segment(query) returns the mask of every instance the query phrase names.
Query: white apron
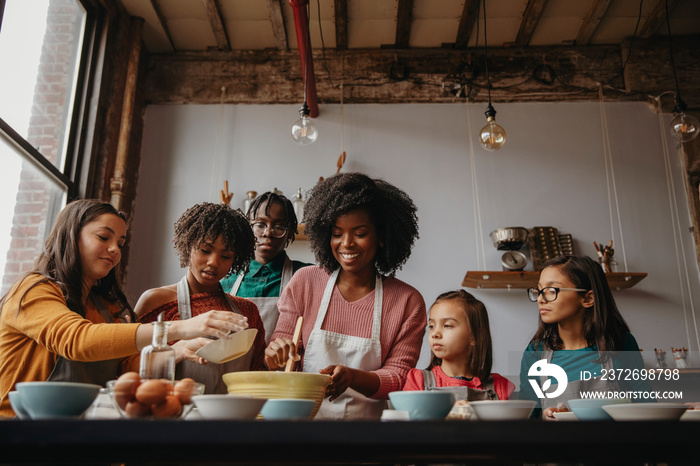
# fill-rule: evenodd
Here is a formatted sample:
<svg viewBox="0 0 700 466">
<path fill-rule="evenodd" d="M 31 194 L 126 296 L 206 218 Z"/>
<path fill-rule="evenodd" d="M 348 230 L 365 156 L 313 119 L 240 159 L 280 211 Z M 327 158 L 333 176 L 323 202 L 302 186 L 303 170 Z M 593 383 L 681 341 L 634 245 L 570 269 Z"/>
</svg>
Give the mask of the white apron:
<svg viewBox="0 0 700 466">
<path fill-rule="evenodd" d="M 383 296 L 383 286 L 381 277 L 377 274 L 374 293 L 375 295 L 371 339 L 353 336 L 322 330 L 321 327 L 327 313 L 332 293 L 334 289 L 340 268 L 332 274 L 327 283 L 315 323 L 312 331 L 305 346 L 303 372 L 316 373 L 330 365 L 341 365 L 365 371 L 378 370 L 382 365 L 380 336 Z M 382 412 L 386 407 L 386 401 L 371 399 L 349 388 L 343 394 L 332 402 L 325 398 L 315 418 L 323 420 L 366 419 L 379 420 Z"/>
<path fill-rule="evenodd" d="M 269 344 L 272 335 L 275 329 L 279 316 L 279 311 L 277 305 L 280 297 L 246 297 L 245 299 L 252 301 L 257 307 L 264 325 L 265 333 L 265 338 L 266 344 Z M 292 277 L 293 273 L 293 264 L 287 255 L 284 263 L 281 276 L 280 291 L 280 295 Z M 231 296 L 236 296 L 242 282 L 244 275 L 240 273 L 230 292 Z"/>
<path fill-rule="evenodd" d="M 246 354 L 236 359 L 220 364 L 210 362 L 204 366 L 188 360 L 184 360 L 177 364 L 176 369 L 176 379 L 181 379 L 187 377 L 191 378 L 198 382 L 205 384 L 205 393 L 224 394 L 228 393 L 228 389 L 222 378 L 223 374 L 231 372 L 246 371 L 250 370 L 253 357 L 254 345 Z M 177 284 L 178 310 L 180 320 L 190 319 L 192 316 L 189 285 L 186 276 Z M 239 309 L 227 293 L 222 290 L 220 291 L 225 295 L 230 308 L 234 312 L 240 314 Z"/>
</svg>

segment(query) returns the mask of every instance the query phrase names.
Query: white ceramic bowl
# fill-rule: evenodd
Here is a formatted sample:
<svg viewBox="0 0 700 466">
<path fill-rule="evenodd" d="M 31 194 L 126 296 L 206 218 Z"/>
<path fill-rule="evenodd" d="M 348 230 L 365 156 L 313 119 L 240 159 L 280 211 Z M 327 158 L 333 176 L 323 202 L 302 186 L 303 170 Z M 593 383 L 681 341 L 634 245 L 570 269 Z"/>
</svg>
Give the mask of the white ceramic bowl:
<svg viewBox="0 0 700 466">
<path fill-rule="evenodd" d="M 389 398 L 395 410 L 407 411 L 411 420 L 421 420 L 444 419 L 449 413 L 455 402 L 454 394 L 446 391 L 397 391 L 389 393 Z"/>
<path fill-rule="evenodd" d="M 679 418 L 683 421 L 700 421 L 700 409 L 689 409 Z"/>
<path fill-rule="evenodd" d="M 99 385 L 69 382 L 46 382 L 21 382 L 16 384 L 16 388 L 20 395 L 22 405 L 32 419 L 72 418 L 81 417 L 91 405 L 99 393 L 101 387 Z"/>
<path fill-rule="evenodd" d="M 203 419 L 226 420 L 251 420 L 256 418 L 267 400 L 263 398 L 226 394 L 207 394 L 194 396 L 193 400 L 197 410 Z"/>
<path fill-rule="evenodd" d="M 631 403 L 619 405 L 606 405 L 602 407 L 611 417 L 617 421 L 663 420 L 678 420 L 686 411 L 688 406 L 682 403 Z"/>
<path fill-rule="evenodd" d="M 623 398 L 607 398 L 595 399 L 591 398 L 589 399 L 573 399 L 567 401 L 570 411 L 574 412 L 574 413 L 578 419 L 583 421 L 592 420 L 611 420 L 611 416 L 603 409 L 603 405 L 624 404 L 628 404 L 631 400 Z"/>
<path fill-rule="evenodd" d="M 478 420 L 524 420 L 528 419 L 536 405 L 536 401 L 528 400 L 484 400 L 468 402 Z"/>
<path fill-rule="evenodd" d="M 268 399 L 262 408 L 260 414 L 267 420 L 302 420 L 311 419 L 311 414 L 316 404 L 316 400 L 300 399 Z"/>
<path fill-rule="evenodd" d="M 563 412 L 554 412 L 553 415 L 556 420 L 561 421 L 577 421 L 578 419 L 574 413 L 570 411 L 565 411 Z"/>
</svg>

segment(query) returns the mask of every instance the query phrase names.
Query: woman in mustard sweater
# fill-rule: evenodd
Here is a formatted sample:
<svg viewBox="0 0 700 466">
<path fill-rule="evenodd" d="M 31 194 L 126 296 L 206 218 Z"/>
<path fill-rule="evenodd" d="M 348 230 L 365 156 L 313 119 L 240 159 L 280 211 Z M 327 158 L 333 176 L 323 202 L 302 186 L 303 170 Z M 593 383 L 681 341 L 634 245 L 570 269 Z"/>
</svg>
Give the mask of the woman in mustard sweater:
<svg viewBox="0 0 700 466">
<path fill-rule="evenodd" d="M 96 200 L 78 200 L 67 205 L 60 213 L 32 270 L 21 278 L 0 301 L 0 416 L 14 416 L 7 397 L 17 382 L 55 380 L 102 384 L 138 364 L 138 352 L 152 341 L 153 325 L 135 323 L 133 312 L 119 286 L 116 267 L 121 258 L 121 251 L 126 240 L 127 224 L 125 216 L 110 205 Z M 169 328 L 170 338 L 181 340 L 175 348 L 178 359 L 200 360 L 194 352 L 210 340 L 197 337 L 208 336 L 224 337 L 231 331 L 241 330 L 239 318 L 231 312 L 212 311 L 187 321 L 173 322 Z"/>
</svg>

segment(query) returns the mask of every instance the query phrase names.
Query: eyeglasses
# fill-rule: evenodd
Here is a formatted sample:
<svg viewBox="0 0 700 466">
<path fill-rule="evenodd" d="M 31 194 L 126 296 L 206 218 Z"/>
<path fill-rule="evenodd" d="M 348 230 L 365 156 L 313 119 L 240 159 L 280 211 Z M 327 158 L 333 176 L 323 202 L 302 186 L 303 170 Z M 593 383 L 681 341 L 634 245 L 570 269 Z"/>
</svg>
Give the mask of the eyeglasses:
<svg viewBox="0 0 700 466">
<path fill-rule="evenodd" d="M 268 228 L 270 229 L 272 236 L 279 238 L 283 237 L 287 233 L 288 229 L 287 227 L 280 225 L 269 225 L 265 223 L 261 222 L 255 222 L 251 224 L 254 234 L 258 236 L 262 236 Z"/>
<path fill-rule="evenodd" d="M 566 288 L 550 287 L 546 287 L 540 290 L 536 288 L 529 288 L 527 291 L 529 300 L 533 302 L 537 302 L 540 295 L 544 298 L 545 302 L 552 302 L 556 300 L 560 291 L 587 291 L 589 290 L 574 288 Z"/>
</svg>

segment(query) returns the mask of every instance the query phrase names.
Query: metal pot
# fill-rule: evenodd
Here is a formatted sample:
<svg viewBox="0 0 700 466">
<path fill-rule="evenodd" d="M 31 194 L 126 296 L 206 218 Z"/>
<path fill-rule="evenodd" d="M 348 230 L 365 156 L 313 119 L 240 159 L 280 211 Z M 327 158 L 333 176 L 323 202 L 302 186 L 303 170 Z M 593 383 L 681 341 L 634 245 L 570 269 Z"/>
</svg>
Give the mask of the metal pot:
<svg viewBox="0 0 700 466">
<path fill-rule="evenodd" d="M 506 227 L 494 230 L 489 235 L 492 240 L 495 247 L 499 250 L 519 250 L 527 240 L 529 232 L 529 230 L 523 227 Z"/>
</svg>

